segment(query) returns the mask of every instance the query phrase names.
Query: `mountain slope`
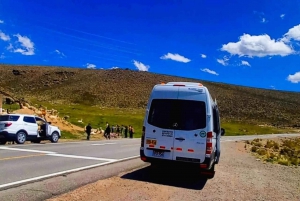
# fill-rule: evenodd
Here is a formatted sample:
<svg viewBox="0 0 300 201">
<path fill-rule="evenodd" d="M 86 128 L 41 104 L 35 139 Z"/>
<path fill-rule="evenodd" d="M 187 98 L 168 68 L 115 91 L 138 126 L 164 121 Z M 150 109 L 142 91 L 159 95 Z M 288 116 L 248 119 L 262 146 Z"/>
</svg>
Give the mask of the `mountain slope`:
<svg viewBox="0 0 300 201">
<path fill-rule="evenodd" d="M 106 70 L 77 69 L 73 68 L 32 66 L 18 66 L 0 65 L 0 90 L 9 94 L 17 98 L 24 98 L 29 101 L 55 101 L 58 103 L 75 103 L 87 105 L 97 105 L 107 107 L 115 107 L 144 108 L 146 104 L 153 86 L 158 83 L 173 81 L 187 81 L 200 82 L 207 86 L 211 93 L 213 98 L 217 99 L 222 119 L 228 120 L 254 122 L 259 124 L 266 123 L 292 126 L 300 123 L 300 93 L 288 92 L 251 88 L 232 85 L 171 76 L 122 69 Z"/>
</svg>

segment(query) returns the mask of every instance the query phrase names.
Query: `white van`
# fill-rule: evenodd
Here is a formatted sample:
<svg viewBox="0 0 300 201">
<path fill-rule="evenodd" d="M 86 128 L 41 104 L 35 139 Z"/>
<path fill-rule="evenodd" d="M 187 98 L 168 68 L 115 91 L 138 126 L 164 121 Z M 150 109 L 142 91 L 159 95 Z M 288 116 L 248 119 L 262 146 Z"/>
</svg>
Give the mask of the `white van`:
<svg viewBox="0 0 300 201">
<path fill-rule="evenodd" d="M 196 165 L 201 169 L 207 172 L 214 172 L 214 165 L 218 164 L 220 156 L 220 140 L 221 136 L 225 134 L 225 129 L 220 127 L 220 120 L 218 107 L 216 101 L 213 100 L 207 88 L 200 83 L 184 82 L 170 82 L 159 84 L 154 86 L 149 99 L 144 120 L 140 151 L 140 157 L 144 162 L 148 162 L 156 164 L 160 162 L 183 162 Z"/>
</svg>

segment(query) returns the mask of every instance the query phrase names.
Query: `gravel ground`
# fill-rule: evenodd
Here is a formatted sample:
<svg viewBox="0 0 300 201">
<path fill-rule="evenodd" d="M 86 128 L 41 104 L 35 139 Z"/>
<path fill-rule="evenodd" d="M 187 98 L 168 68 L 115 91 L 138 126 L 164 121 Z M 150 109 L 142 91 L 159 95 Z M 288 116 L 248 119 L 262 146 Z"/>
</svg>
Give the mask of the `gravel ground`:
<svg viewBox="0 0 300 201">
<path fill-rule="evenodd" d="M 242 142 L 224 142 L 222 145 L 222 153 L 220 162 L 216 167 L 216 173 L 213 179 L 198 178 L 189 171 L 173 167 L 167 167 L 168 169 L 161 169 L 151 174 L 150 168 L 146 167 L 122 173 L 117 176 L 95 182 L 49 200 L 54 201 L 79 200 L 100 201 L 122 200 L 126 201 L 133 200 L 176 200 L 180 201 L 185 200 L 191 201 L 208 200 L 239 200 L 243 201 L 250 200 L 268 200 L 275 201 L 290 200 L 300 201 L 300 168 L 282 166 L 263 162 L 258 160 L 247 151 L 246 151 Z"/>
</svg>

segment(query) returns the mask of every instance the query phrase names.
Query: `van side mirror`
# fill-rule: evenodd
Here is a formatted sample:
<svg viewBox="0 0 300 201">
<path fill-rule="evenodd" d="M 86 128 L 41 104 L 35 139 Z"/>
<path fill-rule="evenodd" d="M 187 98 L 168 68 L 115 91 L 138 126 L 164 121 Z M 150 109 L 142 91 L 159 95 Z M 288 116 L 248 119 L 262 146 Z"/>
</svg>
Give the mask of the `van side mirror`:
<svg viewBox="0 0 300 201">
<path fill-rule="evenodd" d="M 223 128 L 221 128 L 221 136 L 224 136 L 225 134 L 225 129 Z"/>
</svg>

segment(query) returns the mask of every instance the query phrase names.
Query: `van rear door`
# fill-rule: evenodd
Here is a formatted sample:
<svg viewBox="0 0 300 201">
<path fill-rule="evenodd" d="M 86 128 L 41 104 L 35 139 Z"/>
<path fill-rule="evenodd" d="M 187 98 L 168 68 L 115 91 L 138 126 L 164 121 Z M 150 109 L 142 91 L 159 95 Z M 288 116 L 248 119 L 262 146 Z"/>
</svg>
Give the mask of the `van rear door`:
<svg viewBox="0 0 300 201">
<path fill-rule="evenodd" d="M 148 116 L 144 124 L 145 126 L 145 146 L 144 153 L 146 157 L 151 157 L 172 160 L 173 156 L 173 149 L 172 151 L 174 136 L 174 131 L 173 126 L 175 114 L 174 116 L 174 102 L 177 98 L 178 94 L 178 87 L 162 86 L 162 90 L 158 89 L 153 92 L 149 109 Z"/>
<path fill-rule="evenodd" d="M 190 162 L 202 163 L 205 159 L 206 149 L 206 124 L 207 120 L 206 109 L 206 94 L 202 92 L 195 90 L 191 90 L 187 87 L 180 87 L 179 90 L 178 101 L 177 106 L 178 110 L 177 119 L 176 123 L 178 128 L 175 128 L 174 147 L 173 160 L 181 161 Z"/>
</svg>

